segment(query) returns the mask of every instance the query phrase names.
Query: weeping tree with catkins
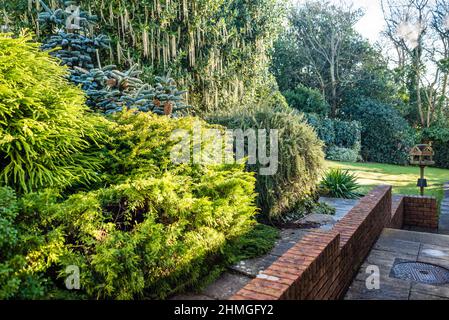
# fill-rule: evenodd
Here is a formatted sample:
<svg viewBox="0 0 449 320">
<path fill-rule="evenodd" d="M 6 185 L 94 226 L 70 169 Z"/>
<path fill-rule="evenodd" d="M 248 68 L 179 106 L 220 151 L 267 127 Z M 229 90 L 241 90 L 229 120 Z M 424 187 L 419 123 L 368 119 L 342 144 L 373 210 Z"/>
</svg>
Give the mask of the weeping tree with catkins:
<svg viewBox="0 0 449 320">
<path fill-rule="evenodd" d="M 154 74 L 165 74 L 170 72 L 179 85 L 189 90 L 188 101 L 203 111 L 235 107 L 239 105 L 253 105 L 262 90 L 267 90 L 269 85 L 276 88 L 268 71 L 269 53 L 273 42 L 282 26 L 285 4 L 285 0 L 129 0 L 80 0 L 79 4 L 98 17 L 97 29 L 111 38 L 111 47 L 102 56 L 108 63 L 128 68 L 137 63 L 144 66 L 145 76 L 154 80 Z M 22 4 L 20 10 L 12 9 L 16 18 L 20 16 L 35 30 L 42 26 L 32 16 L 37 10 L 34 5 L 29 9 L 25 3 L 29 0 L 10 0 Z"/>
</svg>

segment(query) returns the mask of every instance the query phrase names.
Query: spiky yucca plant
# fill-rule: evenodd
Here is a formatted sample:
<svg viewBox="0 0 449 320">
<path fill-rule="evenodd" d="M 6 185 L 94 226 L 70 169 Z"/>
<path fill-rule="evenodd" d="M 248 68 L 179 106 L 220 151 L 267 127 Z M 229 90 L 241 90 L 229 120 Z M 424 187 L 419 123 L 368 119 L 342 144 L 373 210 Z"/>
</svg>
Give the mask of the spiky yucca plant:
<svg viewBox="0 0 449 320">
<path fill-rule="evenodd" d="M 340 169 L 332 169 L 327 172 L 320 184 L 320 188 L 326 195 L 337 198 L 355 199 L 359 198 L 362 194 L 356 192 L 360 186 L 357 181 L 358 177 L 354 174 L 346 170 L 344 171 Z"/>
</svg>

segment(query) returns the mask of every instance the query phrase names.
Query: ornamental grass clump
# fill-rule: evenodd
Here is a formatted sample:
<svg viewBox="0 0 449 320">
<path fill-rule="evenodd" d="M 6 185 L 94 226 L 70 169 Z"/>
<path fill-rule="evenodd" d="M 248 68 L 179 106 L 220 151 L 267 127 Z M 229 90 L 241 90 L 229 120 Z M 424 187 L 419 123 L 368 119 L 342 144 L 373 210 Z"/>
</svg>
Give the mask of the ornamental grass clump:
<svg viewBox="0 0 449 320">
<path fill-rule="evenodd" d="M 41 187 L 64 187 L 80 181 L 90 181 L 95 175 L 95 171 L 99 166 L 97 161 L 82 151 L 87 151 L 93 142 L 99 137 L 96 126 L 101 120 L 94 116 L 88 114 L 84 95 L 81 89 L 70 84 L 67 79 L 67 69 L 59 65 L 58 61 L 47 53 L 40 50 L 38 43 L 32 42 L 31 35 L 23 34 L 16 38 L 9 34 L 0 34 L 0 184 L 8 185 L 21 192 L 34 190 Z"/>
</svg>

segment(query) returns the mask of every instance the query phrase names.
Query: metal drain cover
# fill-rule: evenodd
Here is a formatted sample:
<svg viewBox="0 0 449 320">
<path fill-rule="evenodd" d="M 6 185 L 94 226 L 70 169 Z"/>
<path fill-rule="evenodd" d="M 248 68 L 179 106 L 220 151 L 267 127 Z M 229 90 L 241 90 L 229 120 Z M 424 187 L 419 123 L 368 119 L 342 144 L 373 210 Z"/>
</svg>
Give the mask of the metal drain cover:
<svg viewBox="0 0 449 320">
<path fill-rule="evenodd" d="M 449 283 L 449 270 L 445 268 L 438 266 L 426 263 L 400 260 L 396 260 L 391 272 L 391 277 L 392 277 L 404 280 L 410 280 L 415 281 L 421 283 L 433 285 L 441 285 Z"/>
</svg>

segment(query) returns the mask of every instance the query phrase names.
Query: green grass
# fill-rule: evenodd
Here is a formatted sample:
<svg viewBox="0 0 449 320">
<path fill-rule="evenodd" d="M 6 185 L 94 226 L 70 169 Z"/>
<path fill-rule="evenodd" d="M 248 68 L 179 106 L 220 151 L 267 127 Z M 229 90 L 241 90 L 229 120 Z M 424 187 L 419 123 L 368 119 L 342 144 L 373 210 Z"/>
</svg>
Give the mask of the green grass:
<svg viewBox="0 0 449 320">
<path fill-rule="evenodd" d="M 362 185 L 360 192 L 365 193 L 369 192 L 372 188 L 378 185 L 393 185 L 393 194 L 419 195 L 420 191 L 416 186 L 419 175 L 419 167 L 411 166 L 402 166 L 373 163 L 347 163 L 328 161 L 326 163 L 328 169 L 333 168 L 339 168 L 347 170 L 357 175 L 359 184 Z M 444 195 L 443 190 L 443 184 L 449 181 L 449 170 L 434 168 L 426 168 L 425 175 L 428 181 L 429 187 L 426 188 L 425 195 L 429 196 L 433 196 L 437 198 L 441 201 Z"/>
</svg>

